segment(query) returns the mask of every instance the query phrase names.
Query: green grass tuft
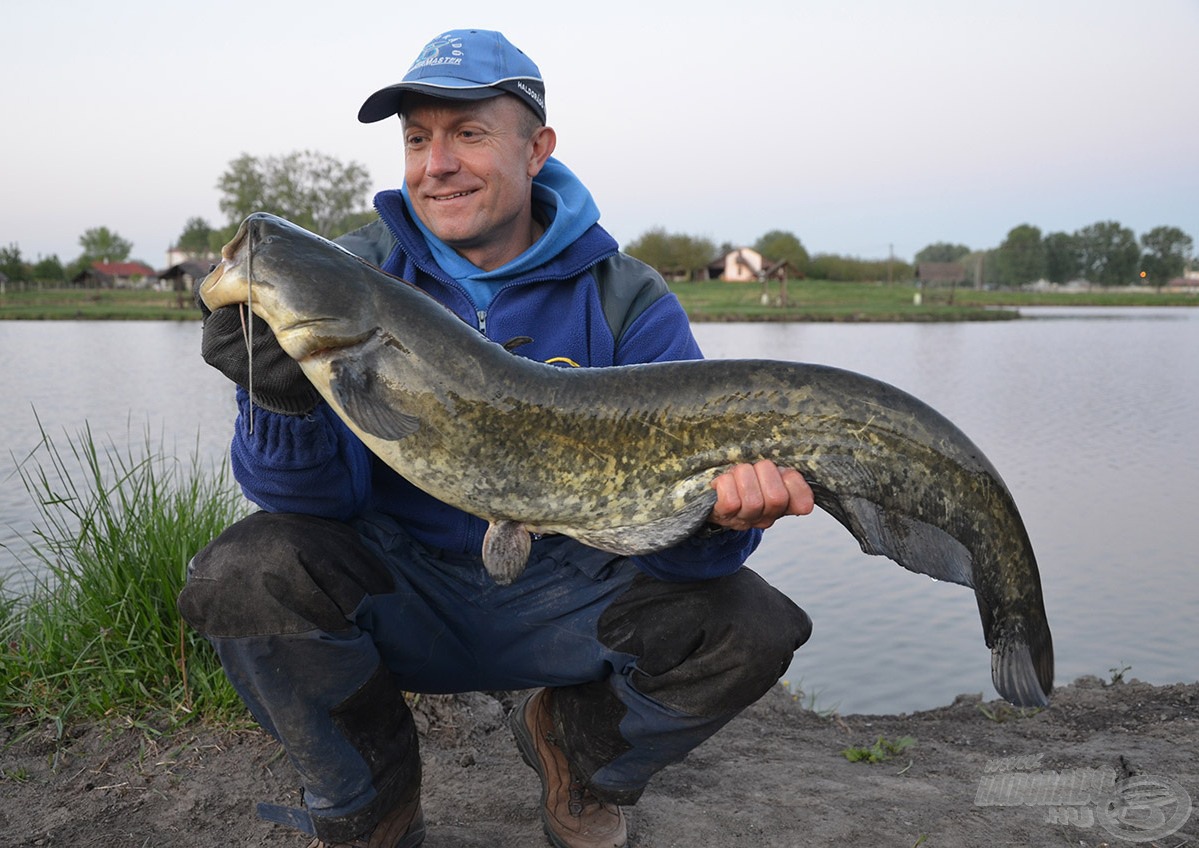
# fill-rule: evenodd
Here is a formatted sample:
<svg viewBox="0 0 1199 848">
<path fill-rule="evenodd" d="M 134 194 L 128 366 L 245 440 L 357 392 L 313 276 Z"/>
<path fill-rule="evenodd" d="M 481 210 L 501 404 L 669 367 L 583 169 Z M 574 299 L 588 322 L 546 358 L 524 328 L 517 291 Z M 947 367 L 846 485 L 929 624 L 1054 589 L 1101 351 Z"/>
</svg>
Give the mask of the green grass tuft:
<svg viewBox="0 0 1199 848">
<path fill-rule="evenodd" d="M 21 480 L 38 507 L 40 517 L 27 544 L 35 563 L 33 588 L 21 598 L 0 589 L 0 715 L 13 721 L 53 722 L 61 728 L 68 718 L 94 718 L 114 713 L 135 717 L 163 716 L 179 724 L 195 717 L 231 720 L 245 711 L 208 644 L 182 622 L 175 605 L 190 557 L 240 515 L 245 508 L 225 466 L 215 470 L 202 468 L 196 449 L 188 463 L 152 447 L 148 434 L 141 449 L 99 448 L 88 427 L 61 449 L 41 427 L 41 443 L 17 466 Z"/>
<path fill-rule="evenodd" d="M 857 747 L 851 746 L 842 750 L 841 754 L 850 762 L 880 763 L 889 759 L 915 744 L 915 738 L 907 736 L 901 737 L 894 741 L 887 740 L 881 736 L 870 746 Z"/>
</svg>

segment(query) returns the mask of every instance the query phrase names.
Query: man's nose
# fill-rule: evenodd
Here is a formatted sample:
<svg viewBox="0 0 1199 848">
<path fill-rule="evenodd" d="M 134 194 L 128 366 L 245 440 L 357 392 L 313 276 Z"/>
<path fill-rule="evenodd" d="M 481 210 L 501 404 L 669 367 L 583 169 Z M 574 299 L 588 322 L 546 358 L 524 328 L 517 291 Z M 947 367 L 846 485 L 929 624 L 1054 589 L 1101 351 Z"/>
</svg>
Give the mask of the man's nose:
<svg viewBox="0 0 1199 848">
<path fill-rule="evenodd" d="M 426 171 L 429 176 L 441 176 L 454 172 L 458 167 L 458 161 L 451 144 L 447 140 L 433 139 L 429 142 Z"/>
</svg>

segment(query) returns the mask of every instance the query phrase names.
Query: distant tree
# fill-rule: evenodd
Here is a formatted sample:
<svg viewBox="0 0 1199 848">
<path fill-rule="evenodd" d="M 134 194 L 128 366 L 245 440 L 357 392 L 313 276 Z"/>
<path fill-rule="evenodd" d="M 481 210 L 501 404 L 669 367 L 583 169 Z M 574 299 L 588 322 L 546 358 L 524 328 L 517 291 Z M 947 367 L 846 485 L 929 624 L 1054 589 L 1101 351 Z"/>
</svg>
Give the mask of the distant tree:
<svg viewBox="0 0 1199 848">
<path fill-rule="evenodd" d="M 1140 259 L 1140 251 L 1134 232 L 1114 221 L 1096 223 L 1081 229 L 1076 233 L 1081 256 L 1082 270 L 1087 279 L 1105 286 L 1125 285 L 1131 283 L 1136 276 Z"/>
<path fill-rule="evenodd" d="M 663 227 L 651 229 L 625 246 L 625 252 L 653 267 L 666 276 L 681 274 L 693 278 L 709 264 L 715 254 L 715 245 L 711 240 L 682 234 L 670 234 Z"/>
<path fill-rule="evenodd" d="M 1043 242 L 1045 253 L 1045 277 L 1052 282 L 1063 284 L 1079 278 L 1083 275 L 1082 257 L 1077 236 L 1063 232 L 1054 232 L 1044 237 Z"/>
<path fill-rule="evenodd" d="M 176 241 L 175 247 L 191 255 L 202 256 L 212 252 L 211 244 L 212 228 L 203 217 L 193 217 L 188 219 L 182 232 Z"/>
<path fill-rule="evenodd" d="M 231 240 L 235 235 L 240 225 L 240 220 L 235 223 L 230 223 L 223 227 L 211 231 L 209 236 L 208 245 L 208 253 L 215 255 L 219 255 L 223 246 Z"/>
<path fill-rule="evenodd" d="M 1043 279 L 1046 275 L 1046 261 L 1045 248 L 1040 229 L 1028 224 L 1023 224 L 1011 229 L 997 250 L 995 256 L 996 272 L 999 282 L 1003 285 L 1017 286 Z"/>
<path fill-rule="evenodd" d="M 926 263 L 959 262 L 971 252 L 970 248 L 964 245 L 939 242 L 927 246 L 915 255 L 915 263 Z"/>
<path fill-rule="evenodd" d="M 28 267 L 22 259 L 20 249 L 17 243 L 11 243 L 6 247 L 0 248 L 0 270 L 10 281 L 25 280 L 29 275 Z"/>
<path fill-rule="evenodd" d="M 637 238 L 625 245 L 624 252 L 657 269 L 665 268 L 673 264 L 674 258 L 671 241 L 672 238 L 663 227 L 655 227 L 647 231 Z"/>
<path fill-rule="evenodd" d="M 997 248 L 988 250 L 972 251 L 958 260 L 964 267 L 964 277 L 970 285 L 977 287 L 997 286 L 1001 284 L 996 269 L 996 258 Z"/>
<path fill-rule="evenodd" d="M 216 187 L 224 194 L 218 204 L 221 212 L 226 214 L 229 224 L 236 224 L 249 214 L 260 210 L 282 215 L 286 211 L 278 207 L 270 208 L 275 199 L 270 196 L 275 191 L 267 185 L 272 178 L 270 172 L 279 168 L 279 160 L 275 158 L 262 161 L 246 152 L 239 157 L 231 161 L 227 170 L 219 177 Z"/>
<path fill-rule="evenodd" d="M 1170 226 L 1159 226 L 1142 235 L 1140 240 L 1144 253 L 1141 260 L 1141 270 L 1146 273 L 1148 283 L 1160 289 L 1173 278 L 1181 276 L 1191 256 L 1194 245 L 1193 239 L 1179 228 Z"/>
<path fill-rule="evenodd" d="M 72 280 L 90 268 L 93 260 L 85 255 L 80 255 L 66 264 L 64 268 L 64 273 L 67 280 Z"/>
<path fill-rule="evenodd" d="M 694 274 L 705 271 L 716 255 L 716 248 L 714 242 L 708 238 L 693 236 L 681 236 L 680 241 L 680 257 L 689 271 Z"/>
<path fill-rule="evenodd" d="M 245 153 L 230 162 L 229 167 L 218 180 L 217 187 L 223 194 L 218 206 L 234 225 L 256 210 L 271 212 L 324 236 L 331 236 L 348 230 L 345 222 L 369 209 L 367 193 L 370 185 L 369 172 L 358 162 L 343 163 L 327 154 L 304 150 L 260 159 Z"/>
<path fill-rule="evenodd" d="M 32 266 L 32 275 L 33 279 L 45 282 L 59 284 L 66 281 L 66 275 L 64 267 L 57 255 L 52 255 L 42 258 Z"/>
<path fill-rule="evenodd" d="M 760 237 L 754 244 L 754 249 L 770 262 L 788 261 L 796 273 L 806 273 L 810 258 L 808 253 L 797 236 L 790 232 L 778 230 L 772 230 Z"/>
<path fill-rule="evenodd" d="M 86 265 L 96 261 L 108 263 L 113 262 L 122 262 L 127 260 L 132 250 L 132 243 L 103 226 L 89 229 L 78 239 L 84 253 L 78 259 Z"/>
</svg>

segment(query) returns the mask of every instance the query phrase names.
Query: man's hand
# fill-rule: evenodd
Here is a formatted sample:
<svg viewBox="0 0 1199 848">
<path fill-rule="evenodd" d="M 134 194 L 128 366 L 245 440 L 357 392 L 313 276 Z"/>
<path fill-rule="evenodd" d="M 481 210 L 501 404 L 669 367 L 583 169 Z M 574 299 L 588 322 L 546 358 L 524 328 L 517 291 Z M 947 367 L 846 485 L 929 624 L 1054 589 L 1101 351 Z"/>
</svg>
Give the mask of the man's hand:
<svg viewBox="0 0 1199 848">
<path fill-rule="evenodd" d="M 815 504 L 812 490 L 799 472 L 789 468 L 780 468 L 767 459 L 753 464 L 746 463 L 735 466 L 715 479 L 712 484 L 717 493 L 717 501 L 708 519 L 709 523 L 736 530 L 755 528 L 764 529 L 769 527 L 779 518 L 785 515 L 807 515 L 813 511 Z"/>
<path fill-rule="evenodd" d="M 307 415 L 317 406 L 320 396 L 294 360 L 287 356 L 264 320 L 255 317 L 252 321 L 253 337 L 253 402 L 262 408 L 289 415 Z M 203 324 L 201 350 L 204 360 L 232 380 L 248 390 L 251 382 L 250 367 L 251 360 L 246 343 L 247 322 L 246 311 L 241 306 L 231 305 L 206 313 Z"/>
</svg>

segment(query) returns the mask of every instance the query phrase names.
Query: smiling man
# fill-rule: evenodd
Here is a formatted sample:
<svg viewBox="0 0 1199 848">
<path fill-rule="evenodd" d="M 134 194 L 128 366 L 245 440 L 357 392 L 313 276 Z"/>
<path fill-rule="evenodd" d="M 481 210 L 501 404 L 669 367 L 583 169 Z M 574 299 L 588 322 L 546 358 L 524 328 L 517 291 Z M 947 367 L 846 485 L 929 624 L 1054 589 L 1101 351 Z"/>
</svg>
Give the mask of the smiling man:
<svg viewBox="0 0 1199 848">
<path fill-rule="evenodd" d="M 683 757 L 773 686 L 811 630 L 806 614 L 742 564 L 775 519 L 813 510 L 812 492 L 797 472 L 765 462 L 735 466 L 712 481 L 718 496 L 706 529 L 675 547 L 646 556 L 619 557 L 555 535 L 535 540 L 526 572 L 509 587 L 493 584 L 480 559 L 485 522 L 432 499 L 387 468 L 331 412 L 259 321 L 255 343 L 254 427 L 238 307 L 225 307 L 205 318 L 204 358 L 238 383 L 239 416 L 232 443 L 233 469 L 244 493 L 263 510 L 232 526 L 195 557 L 179 605 L 186 619 L 214 643 L 226 672 L 258 721 L 281 741 L 304 782 L 304 809 L 260 806 L 261 815 L 315 834 L 314 845 L 413 848 L 425 839 L 418 738 L 403 693 L 533 689 L 509 718 L 520 754 L 540 777 L 543 830 L 557 848 L 619 848 L 627 842 L 625 813 L 657 771 Z M 553 155 L 558 138 L 546 122 L 544 83 L 535 64 L 497 32 L 458 29 L 431 40 L 401 81 L 371 94 L 358 118 L 367 124 L 399 115 L 403 136 L 405 186 L 375 196 L 379 220 L 339 240 L 346 248 L 425 290 L 489 338 L 525 356 L 566 367 L 596 367 L 701 357 L 682 308 L 655 271 L 622 253 L 602 226 L 593 196 Z"/>
<path fill-rule="evenodd" d="M 542 229 L 532 211 L 531 182 L 545 165 L 557 142 L 552 128 L 538 124 L 532 112 L 513 97 L 497 97 L 466 106 L 430 97 L 411 95 L 403 118 L 407 191 L 414 213 L 439 240 L 473 265 L 485 271 L 494 270 L 521 254 L 540 237 Z"/>
</svg>

